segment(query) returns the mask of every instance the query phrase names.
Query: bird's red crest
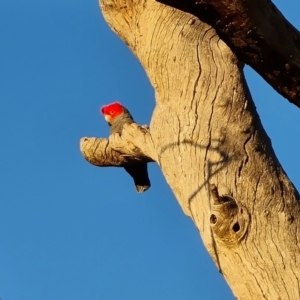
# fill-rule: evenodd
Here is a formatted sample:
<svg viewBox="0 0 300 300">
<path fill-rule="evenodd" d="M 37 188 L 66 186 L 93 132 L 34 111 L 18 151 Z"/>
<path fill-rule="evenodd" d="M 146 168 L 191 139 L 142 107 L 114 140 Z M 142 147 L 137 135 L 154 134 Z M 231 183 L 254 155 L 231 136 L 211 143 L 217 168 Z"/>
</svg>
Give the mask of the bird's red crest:
<svg viewBox="0 0 300 300">
<path fill-rule="evenodd" d="M 100 110 L 100 111 L 104 116 L 106 120 L 106 121 L 110 122 L 116 117 L 123 113 L 124 113 L 124 109 L 122 105 L 118 102 L 115 102 L 110 104 L 102 106 Z"/>
</svg>

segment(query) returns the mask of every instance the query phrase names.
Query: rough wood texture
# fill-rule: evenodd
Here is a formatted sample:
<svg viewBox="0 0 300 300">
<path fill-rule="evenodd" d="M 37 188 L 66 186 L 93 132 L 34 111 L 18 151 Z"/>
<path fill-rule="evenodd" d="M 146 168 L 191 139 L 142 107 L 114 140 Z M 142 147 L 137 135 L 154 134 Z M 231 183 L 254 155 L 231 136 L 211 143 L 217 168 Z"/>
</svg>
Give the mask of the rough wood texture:
<svg viewBox="0 0 300 300">
<path fill-rule="evenodd" d="M 142 63 L 156 92 L 156 106 L 152 117 L 150 129 L 151 135 L 150 150 L 141 150 L 147 155 L 157 161 L 183 210 L 195 223 L 206 247 L 238 299 L 299 299 L 300 257 L 300 250 L 298 238 L 300 226 L 300 216 L 299 195 L 281 167 L 273 151 L 271 143 L 262 126 L 244 79 L 241 65 L 235 55 L 219 37 L 215 30 L 192 15 L 151 0 L 101 0 L 100 3 L 104 17 L 113 30 L 124 40 Z M 129 142 L 143 149 L 139 139 L 131 135 Z"/>
<path fill-rule="evenodd" d="M 125 125 L 121 137 L 119 134 L 115 134 L 109 137 L 109 139 L 97 138 L 92 137 L 92 138 L 85 137 L 80 140 L 80 149 L 85 159 L 92 164 L 97 166 L 106 167 L 110 166 L 121 167 L 139 163 L 154 162 L 157 156 L 156 156 L 151 137 L 148 129 L 135 123 L 129 125 Z"/>
<path fill-rule="evenodd" d="M 264 78 L 275 90 L 300 108 L 300 33 L 293 25 L 288 22 L 271 1 L 267 0 L 170 0 L 156 0 L 193 14 L 214 27 L 222 39 L 226 42 L 242 61 L 248 64 Z"/>
</svg>

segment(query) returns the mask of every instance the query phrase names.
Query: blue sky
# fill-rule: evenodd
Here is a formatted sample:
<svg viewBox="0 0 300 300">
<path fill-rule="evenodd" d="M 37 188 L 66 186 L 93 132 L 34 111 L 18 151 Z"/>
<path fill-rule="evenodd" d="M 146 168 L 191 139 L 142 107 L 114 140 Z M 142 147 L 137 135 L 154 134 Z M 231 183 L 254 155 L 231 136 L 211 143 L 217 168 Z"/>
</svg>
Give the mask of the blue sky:
<svg viewBox="0 0 300 300">
<path fill-rule="evenodd" d="M 4 0 L 0 2 L 1 53 L 0 68 L 0 122 L 2 145 L 0 152 L 1 183 L 0 198 L 0 294 L 1 300 L 103 299 L 107 300 L 124 299 L 162 300 L 201 299 L 233 299 L 232 293 L 210 259 L 192 222 L 183 214 L 161 172 L 155 164 L 149 166 L 152 188 L 142 195 L 136 194 L 132 181 L 122 169 L 98 168 L 86 163 L 79 150 L 79 139 L 84 136 L 106 137 L 109 129 L 99 114 L 99 107 L 117 99 L 127 107 L 138 122 L 144 124 L 149 123 L 155 103 L 153 90 L 140 64 L 119 38 L 108 28 L 99 10 L 97 1 L 70 0 L 37 1 Z M 299 126 L 300 110 L 284 100 L 254 72 L 246 68 L 248 82 L 263 123 L 271 139 L 277 155 L 296 187 L 300 188 L 299 167 L 300 130 Z M 296 27 L 300 28 L 299 12 L 300 6 L 298 0 L 288 1 L 278 0 L 274 2 Z"/>
</svg>

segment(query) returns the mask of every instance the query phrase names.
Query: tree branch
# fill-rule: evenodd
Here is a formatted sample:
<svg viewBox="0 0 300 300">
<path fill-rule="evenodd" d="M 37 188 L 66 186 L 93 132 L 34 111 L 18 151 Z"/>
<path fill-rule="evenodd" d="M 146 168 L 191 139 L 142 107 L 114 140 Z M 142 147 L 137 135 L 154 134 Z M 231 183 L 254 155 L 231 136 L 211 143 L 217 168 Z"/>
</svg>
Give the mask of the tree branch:
<svg viewBox="0 0 300 300">
<path fill-rule="evenodd" d="M 279 93 L 300 108 L 300 33 L 293 25 L 288 22 L 274 4 L 268 0 L 203 0 L 155 0 L 193 14 L 203 21 L 209 24 L 215 28 L 220 36 L 237 55 L 239 59 L 249 65 L 259 74 Z"/>
<path fill-rule="evenodd" d="M 156 161 L 156 156 L 150 132 L 145 126 L 140 126 L 135 123 L 124 126 L 121 137 L 119 134 L 115 134 L 109 137 L 109 139 L 97 138 L 93 137 L 91 138 L 85 137 L 80 139 L 80 149 L 85 159 L 93 165 L 105 167 L 109 166 L 122 167 L 134 164 Z"/>
</svg>

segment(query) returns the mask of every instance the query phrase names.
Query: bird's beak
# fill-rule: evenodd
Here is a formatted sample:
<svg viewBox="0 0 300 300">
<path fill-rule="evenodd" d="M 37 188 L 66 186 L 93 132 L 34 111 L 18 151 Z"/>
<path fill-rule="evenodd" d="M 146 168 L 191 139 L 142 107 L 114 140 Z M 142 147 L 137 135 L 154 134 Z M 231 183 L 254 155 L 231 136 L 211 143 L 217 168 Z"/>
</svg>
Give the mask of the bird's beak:
<svg viewBox="0 0 300 300">
<path fill-rule="evenodd" d="M 111 116 L 109 115 L 105 115 L 104 117 L 107 122 L 110 122 L 111 118 Z"/>
</svg>

